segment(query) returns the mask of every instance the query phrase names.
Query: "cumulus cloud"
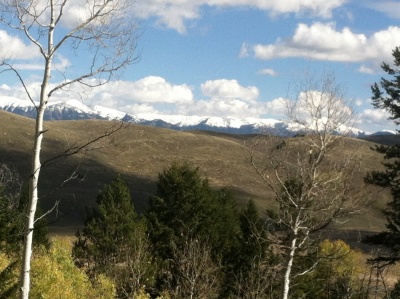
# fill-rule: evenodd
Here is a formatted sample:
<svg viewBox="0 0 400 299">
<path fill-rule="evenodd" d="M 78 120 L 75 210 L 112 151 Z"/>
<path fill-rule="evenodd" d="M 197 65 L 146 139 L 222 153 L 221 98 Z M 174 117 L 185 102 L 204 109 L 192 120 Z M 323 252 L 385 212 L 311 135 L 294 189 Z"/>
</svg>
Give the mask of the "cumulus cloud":
<svg viewBox="0 0 400 299">
<path fill-rule="evenodd" d="M 235 117 L 241 118 L 250 117 L 258 117 L 265 113 L 265 103 L 258 101 L 259 91 L 255 86 L 243 86 L 239 84 L 237 80 L 219 79 L 217 80 L 210 80 L 201 84 L 201 90 L 204 96 L 208 97 L 210 99 L 201 99 L 189 106 L 181 106 L 179 109 L 179 113 L 189 115 Z"/>
<path fill-rule="evenodd" d="M 31 59 L 39 56 L 40 53 L 37 47 L 33 45 L 29 45 L 25 44 L 23 40 L 22 40 L 17 36 L 13 36 L 9 34 L 4 30 L 0 30 L 0 57 L 7 59 Z"/>
<path fill-rule="evenodd" d="M 176 30 L 180 33 L 186 33 L 186 22 L 201 18 L 201 6 L 218 7 L 246 7 L 265 11 L 275 16 L 284 14 L 309 15 L 325 18 L 330 18 L 334 10 L 345 4 L 349 0 L 299 0 L 295 1 L 291 0 L 266 0 L 262 1 L 258 0 L 201 0 L 197 1 L 187 0 L 150 0 L 138 2 L 134 5 L 135 14 L 144 19 L 155 17 L 158 24 L 167 28 Z"/>
<path fill-rule="evenodd" d="M 133 82 L 127 81 L 111 81 L 107 84 L 94 88 L 90 88 L 77 84 L 70 86 L 68 90 L 60 90 L 52 95 L 51 101 L 64 101 L 70 99 L 81 99 L 85 105 L 99 105 L 131 113 L 148 113 L 157 111 L 157 107 L 162 105 L 167 106 L 178 107 L 181 105 L 189 105 L 193 103 L 194 99 L 191 87 L 185 84 L 179 85 L 175 85 L 160 77 L 150 76 Z M 22 86 L 13 86 L 8 88 L 1 88 L 0 95 L 13 97 L 21 99 L 28 99 Z M 39 97 L 40 89 L 40 82 L 29 82 L 26 86 L 35 100 Z M 49 84 L 50 89 L 54 87 L 56 83 Z"/>
<path fill-rule="evenodd" d="M 134 100 L 143 102 L 152 103 L 162 102 L 165 103 L 191 103 L 193 100 L 193 94 L 191 89 L 187 84 L 179 85 L 174 85 L 168 82 L 163 78 L 155 76 L 149 76 L 134 82 L 119 82 L 117 92 L 120 90 L 119 94 L 124 97 L 128 97 Z"/>
<path fill-rule="evenodd" d="M 152 76 L 135 81 L 111 81 L 104 85 L 89 89 L 85 86 L 79 85 L 73 85 L 67 90 L 61 90 L 53 94 L 51 101 L 65 101 L 69 99 L 80 99 L 86 105 L 91 106 L 98 105 L 134 114 L 174 114 L 208 116 L 231 116 L 240 118 L 251 117 L 259 117 L 267 112 L 265 104 L 258 99 L 259 91 L 255 86 L 242 86 L 235 80 L 220 79 L 207 81 L 200 85 L 205 99 L 195 99 L 190 86 L 184 84 L 180 85 L 175 85 L 160 77 Z M 0 97 L 5 96 L 24 100 L 28 100 L 24 89 L 20 86 L 1 85 L 0 90 Z M 38 99 L 40 91 L 40 82 L 32 82 L 26 85 L 33 99 Z M 48 88 L 52 88 L 56 85 L 52 83 Z"/>
<path fill-rule="evenodd" d="M 284 40 L 279 39 L 273 44 L 262 45 L 262 44 L 252 45 L 251 50 L 255 57 L 266 60 L 277 58 L 300 57 L 317 60 L 322 60 L 348 62 L 354 62 L 373 61 L 378 63 L 390 59 L 392 50 L 397 44 L 398 37 L 400 34 L 400 27 L 395 26 L 391 26 L 384 30 L 376 32 L 370 36 L 355 33 L 346 27 L 339 31 L 335 27 L 335 23 L 323 23 L 317 22 L 310 26 L 302 23 L 298 25 L 292 37 Z M 250 51 L 249 45 L 247 50 Z"/>
<path fill-rule="evenodd" d="M 156 113 L 162 110 L 165 112 L 174 113 L 177 107 L 188 105 L 190 106 L 194 101 L 194 97 L 190 86 L 185 84 L 177 85 L 171 83 L 160 77 L 154 76 L 149 76 L 136 81 L 114 81 L 110 82 L 106 85 L 95 88 L 89 92 L 84 101 L 92 105 L 99 105 L 135 114 L 142 113 Z"/>
<path fill-rule="evenodd" d="M 390 114 L 386 111 L 382 109 L 365 109 L 361 114 L 361 115 L 365 122 L 375 123 L 378 122 L 386 121 L 390 116 Z"/>
<path fill-rule="evenodd" d="M 250 86 L 246 87 L 240 85 L 237 80 L 218 79 L 220 80 L 211 80 L 207 81 L 201 85 L 201 89 L 204 95 L 209 96 L 214 98 L 237 99 L 242 99 L 245 101 L 252 101 L 256 99 L 259 95 L 258 88 L 254 86 Z"/>
<path fill-rule="evenodd" d="M 390 115 L 387 111 L 380 109 L 364 109 L 359 115 L 359 126 L 362 128 L 366 128 L 367 132 L 368 130 L 372 132 L 385 129 L 389 129 L 396 130 L 396 126 L 394 122 L 394 121 L 389 119 Z"/>
<path fill-rule="evenodd" d="M 284 97 L 279 97 L 270 101 L 265 104 L 266 109 L 266 113 L 270 115 L 283 117 L 287 115 L 287 99 L 283 98 Z"/>
<path fill-rule="evenodd" d="M 230 117 L 244 118 L 249 117 L 257 117 L 265 111 L 264 104 L 257 102 L 253 103 L 249 103 L 245 101 L 238 99 L 230 99 L 232 100 L 217 98 L 212 98 L 209 100 L 200 100 L 196 102 L 193 106 L 180 109 L 180 113 L 190 115 L 207 116 Z"/>
</svg>

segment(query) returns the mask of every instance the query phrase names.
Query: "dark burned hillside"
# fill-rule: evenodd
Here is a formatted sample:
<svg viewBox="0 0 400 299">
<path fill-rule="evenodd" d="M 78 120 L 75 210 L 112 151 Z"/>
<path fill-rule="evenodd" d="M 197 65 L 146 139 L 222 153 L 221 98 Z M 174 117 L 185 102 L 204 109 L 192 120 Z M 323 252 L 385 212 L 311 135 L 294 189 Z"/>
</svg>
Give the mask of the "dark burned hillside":
<svg viewBox="0 0 400 299">
<path fill-rule="evenodd" d="M 254 136 L 238 136 L 197 131 L 193 132 L 181 132 L 145 126 L 124 124 L 123 128 L 110 137 L 91 145 L 77 155 L 58 159 L 43 168 L 40 187 L 41 205 L 43 209 L 49 209 L 55 202 L 59 202 L 58 213 L 63 219 L 53 224 L 53 226 L 75 227 L 81 225 L 86 206 L 93 206 L 98 190 L 119 175 L 128 182 L 136 208 L 140 211 L 145 206 L 148 198 L 154 191 L 158 173 L 175 161 L 188 161 L 199 167 L 202 174 L 208 178 L 212 186 L 225 187 L 233 191 L 241 204 L 250 199 L 254 199 L 262 212 L 274 206 L 274 199 L 272 194 L 261 181 L 250 164 L 246 147 L 252 144 Z M 29 174 L 30 165 L 30 151 L 32 147 L 33 120 L 2 111 L 0 111 L 0 163 L 7 163 L 16 167 L 25 180 Z M 81 121 L 55 121 L 45 123 L 46 132 L 43 150 L 43 161 L 59 155 L 69 148 L 77 147 L 102 134 L 113 126 L 112 122 L 93 120 Z M 381 229 L 385 221 L 378 210 L 385 207 L 387 196 L 382 194 L 366 213 L 351 220 L 346 226 L 362 230 L 374 230 Z M 361 182 L 366 171 L 380 167 L 381 156 L 369 149 L 374 144 L 361 140 L 350 140 L 348 147 L 357 150 L 362 157 L 359 174 L 354 183 Z M 75 180 L 67 181 L 74 170 L 76 170 Z"/>
</svg>

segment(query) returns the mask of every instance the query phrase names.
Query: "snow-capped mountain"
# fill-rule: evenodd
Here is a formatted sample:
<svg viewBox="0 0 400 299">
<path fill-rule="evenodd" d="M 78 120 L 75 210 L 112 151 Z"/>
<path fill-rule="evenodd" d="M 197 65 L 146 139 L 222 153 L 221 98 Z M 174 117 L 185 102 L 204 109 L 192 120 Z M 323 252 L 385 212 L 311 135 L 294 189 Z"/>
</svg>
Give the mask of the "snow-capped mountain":
<svg viewBox="0 0 400 299">
<path fill-rule="evenodd" d="M 69 100 L 49 103 L 45 113 L 45 120 L 67 120 L 90 119 L 120 120 L 133 123 L 168 128 L 176 130 L 208 130 L 228 133 L 243 134 L 264 133 L 283 136 L 293 136 L 302 132 L 298 124 L 293 124 L 278 120 L 272 119 L 268 119 L 248 118 L 242 119 L 231 117 L 206 117 L 194 116 L 168 115 L 148 114 L 134 115 L 101 106 L 87 106 L 78 100 Z M 33 103 L 28 100 L 21 100 L 9 97 L 5 98 L 0 99 L 0 109 L 33 118 L 36 116 L 36 111 Z M 355 128 L 351 128 L 352 135 L 360 137 L 370 134 Z M 348 130 L 349 128 L 342 128 Z"/>
</svg>

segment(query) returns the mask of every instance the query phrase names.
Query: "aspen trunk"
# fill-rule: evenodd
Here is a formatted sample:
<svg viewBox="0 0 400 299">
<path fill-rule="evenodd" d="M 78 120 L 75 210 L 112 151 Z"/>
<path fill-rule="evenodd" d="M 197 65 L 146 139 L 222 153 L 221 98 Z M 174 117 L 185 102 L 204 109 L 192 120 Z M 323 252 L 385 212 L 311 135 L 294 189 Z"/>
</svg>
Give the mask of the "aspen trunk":
<svg viewBox="0 0 400 299">
<path fill-rule="evenodd" d="M 282 298 L 284 299 L 289 299 L 290 281 L 291 271 L 292 269 L 294 257 L 296 252 L 297 240 L 297 234 L 295 234 L 292 239 L 291 242 L 290 250 L 287 262 L 286 269 L 284 277 L 283 291 Z"/>
<path fill-rule="evenodd" d="M 50 1 L 51 13 L 51 22 L 48 33 L 47 53 L 43 55 L 45 60 L 45 65 L 40 95 L 39 105 L 37 107 L 37 111 L 35 131 L 35 138 L 33 150 L 31 170 L 29 181 L 29 199 L 24 230 L 24 241 L 22 263 L 20 282 L 21 284 L 20 295 L 20 299 L 28 299 L 30 290 L 30 274 L 33 238 L 36 211 L 39 198 L 38 193 L 38 185 L 41 166 L 41 162 L 40 158 L 42 143 L 45 131 L 43 127 L 44 115 L 48 100 L 48 86 L 51 75 L 51 67 L 53 55 L 53 37 L 55 25 L 54 12 L 54 5 L 53 0 Z"/>
</svg>

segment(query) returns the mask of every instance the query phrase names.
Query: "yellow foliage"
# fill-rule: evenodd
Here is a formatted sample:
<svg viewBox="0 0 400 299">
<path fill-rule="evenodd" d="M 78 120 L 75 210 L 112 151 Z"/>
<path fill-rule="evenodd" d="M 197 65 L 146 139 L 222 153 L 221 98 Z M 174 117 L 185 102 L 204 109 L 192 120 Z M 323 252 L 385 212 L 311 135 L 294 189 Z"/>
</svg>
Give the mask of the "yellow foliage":
<svg viewBox="0 0 400 299">
<path fill-rule="evenodd" d="M 134 298 L 137 299 L 150 299 L 150 295 L 146 293 L 142 288 L 139 292 L 135 293 Z"/>
<path fill-rule="evenodd" d="M 12 288 L 18 283 L 18 273 L 17 271 L 18 267 L 9 256 L 5 254 L 0 252 L 0 273 L 2 273 L 2 281 L 0 281 L 0 298 L 3 298 L 5 292 L 9 291 Z M 7 270 L 8 267 L 11 267 L 11 270 Z"/>
<path fill-rule="evenodd" d="M 32 262 L 31 277 L 32 281 L 31 298 L 36 299 L 49 299 L 58 298 L 79 299 L 102 298 L 106 299 L 115 298 L 116 293 L 113 283 L 105 277 L 101 276 L 92 284 L 84 272 L 76 267 L 71 256 L 71 244 L 67 240 L 55 239 L 52 243 L 50 251 L 42 249 L 34 255 Z"/>
<path fill-rule="evenodd" d="M 352 250 L 348 244 L 341 240 L 332 241 L 328 240 L 324 240 L 320 245 L 320 255 L 322 258 L 322 265 L 329 266 L 331 272 L 332 270 L 336 277 L 350 276 L 353 278 L 358 278 L 358 275 L 365 273 L 366 269 L 364 265 L 362 254 L 356 250 Z"/>
</svg>

